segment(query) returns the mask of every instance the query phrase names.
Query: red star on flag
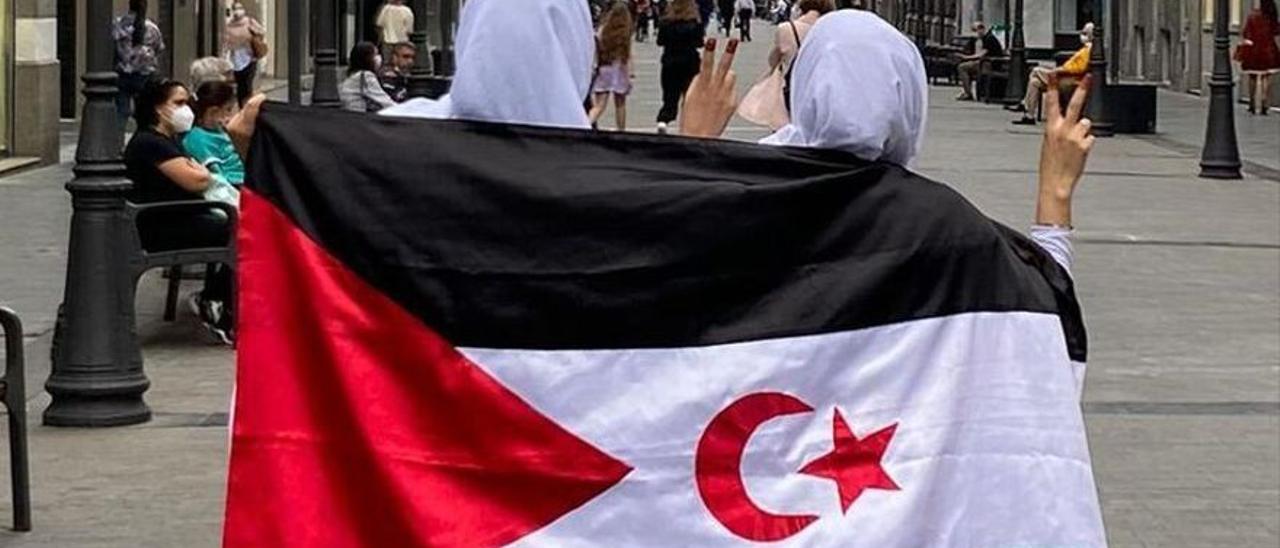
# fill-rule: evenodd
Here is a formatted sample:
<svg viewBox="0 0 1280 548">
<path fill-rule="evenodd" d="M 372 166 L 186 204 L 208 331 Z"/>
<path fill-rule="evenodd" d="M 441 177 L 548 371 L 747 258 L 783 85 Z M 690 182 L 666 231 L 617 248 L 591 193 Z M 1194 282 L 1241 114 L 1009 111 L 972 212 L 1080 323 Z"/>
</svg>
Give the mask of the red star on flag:
<svg viewBox="0 0 1280 548">
<path fill-rule="evenodd" d="M 833 420 L 833 436 L 834 446 L 832 451 L 816 459 L 803 467 L 800 472 L 809 475 L 831 479 L 837 484 L 843 512 L 846 513 L 855 500 L 867 489 L 900 490 L 899 486 L 888 475 L 881 465 L 882 458 L 896 430 L 896 423 L 860 439 L 853 432 L 837 408 Z"/>
</svg>

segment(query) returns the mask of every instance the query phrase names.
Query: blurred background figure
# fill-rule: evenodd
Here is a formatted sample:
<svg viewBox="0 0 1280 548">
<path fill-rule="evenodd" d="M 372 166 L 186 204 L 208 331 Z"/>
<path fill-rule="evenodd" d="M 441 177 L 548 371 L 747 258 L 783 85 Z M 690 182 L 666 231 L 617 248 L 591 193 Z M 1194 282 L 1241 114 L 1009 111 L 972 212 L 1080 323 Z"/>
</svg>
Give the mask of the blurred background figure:
<svg viewBox="0 0 1280 548">
<path fill-rule="evenodd" d="M 701 18 L 693 0 L 672 0 L 659 26 L 657 44 L 662 48 L 661 67 L 662 106 L 657 116 L 657 129 L 659 133 L 666 133 L 668 126 L 678 115 L 680 101 L 694 77 L 699 72 L 701 59 L 699 51 L 705 39 L 705 20 Z"/>
<path fill-rule="evenodd" d="M 192 89 L 197 89 L 206 82 L 234 82 L 234 76 L 233 63 L 224 57 L 214 57 L 210 56 L 197 59 L 192 62 L 189 70 Z"/>
<path fill-rule="evenodd" d="M 593 86 L 593 104 L 588 116 L 594 128 L 607 106 L 612 95 L 615 109 L 617 131 L 626 131 L 626 101 L 632 87 L 631 76 L 631 46 L 632 24 L 630 13 L 626 6 L 620 2 L 614 4 L 602 21 L 597 41 L 597 73 Z"/>
<path fill-rule="evenodd" d="M 1277 44 L 1277 40 L 1280 35 L 1280 21 L 1275 0 L 1261 0 L 1259 6 L 1252 11 L 1246 21 L 1242 34 L 1242 40 L 1236 51 L 1236 55 L 1247 78 L 1247 91 L 1249 98 L 1248 111 L 1252 114 L 1268 115 L 1272 78 L 1280 69 L 1280 48 Z"/>
<path fill-rule="evenodd" d="M 396 44 L 409 43 L 410 39 L 409 35 L 414 26 L 415 15 L 411 8 L 405 5 L 403 0 L 388 0 L 379 12 L 376 19 L 375 24 L 380 33 L 379 39 L 381 48 L 381 53 L 384 58 L 390 58 L 392 54 L 392 49 Z"/>
<path fill-rule="evenodd" d="M 158 67 L 158 57 L 165 49 L 163 36 L 158 26 L 146 17 L 148 5 L 147 0 L 130 0 L 128 12 L 114 20 L 112 30 L 112 37 L 115 42 L 115 67 L 118 77 L 117 84 L 119 91 L 117 99 L 117 111 L 122 131 L 133 112 L 135 98 L 151 78 L 156 74 Z"/>
<path fill-rule="evenodd" d="M 237 102 L 241 105 L 253 94 L 255 80 L 258 70 L 258 61 L 266 56 L 265 28 L 255 19 L 249 16 L 242 2 L 234 2 L 232 6 L 231 14 L 227 20 L 223 40 L 223 49 L 232 66 L 236 87 Z"/>
</svg>

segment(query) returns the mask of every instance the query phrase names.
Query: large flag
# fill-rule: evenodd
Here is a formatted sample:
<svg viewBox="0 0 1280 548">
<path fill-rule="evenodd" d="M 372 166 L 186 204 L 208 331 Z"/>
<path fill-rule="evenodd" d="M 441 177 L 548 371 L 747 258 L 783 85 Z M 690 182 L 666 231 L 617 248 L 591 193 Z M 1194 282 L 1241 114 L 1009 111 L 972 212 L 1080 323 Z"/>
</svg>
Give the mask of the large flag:
<svg viewBox="0 0 1280 548">
<path fill-rule="evenodd" d="M 1105 543 L 1080 403 L 1086 337 L 1069 275 L 1031 242 L 986 217 L 950 188 L 893 165 L 863 162 L 841 153 L 726 142 L 444 121 L 399 120 L 271 105 L 263 112 L 253 143 L 240 232 L 238 369 L 225 529 L 225 546 L 724 546 L 772 543 L 809 546 L 1097 546 Z"/>
</svg>

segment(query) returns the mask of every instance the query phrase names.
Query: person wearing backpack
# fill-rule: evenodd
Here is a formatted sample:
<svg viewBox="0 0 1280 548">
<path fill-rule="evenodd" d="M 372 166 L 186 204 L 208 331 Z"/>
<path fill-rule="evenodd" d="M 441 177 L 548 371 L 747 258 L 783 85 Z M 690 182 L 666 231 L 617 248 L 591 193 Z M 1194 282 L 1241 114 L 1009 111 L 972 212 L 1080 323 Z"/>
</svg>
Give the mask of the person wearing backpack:
<svg viewBox="0 0 1280 548">
<path fill-rule="evenodd" d="M 117 85 L 119 92 L 117 99 L 117 111 L 122 132 L 134 111 L 134 100 L 148 82 L 157 72 L 159 55 L 165 51 L 165 46 L 163 36 L 158 26 L 146 17 L 148 5 L 147 0 L 130 0 L 128 12 L 116 18 L 113 22 L 111 34 L 115 44 L 115 70 L 118 76 Z"/>
</svg>

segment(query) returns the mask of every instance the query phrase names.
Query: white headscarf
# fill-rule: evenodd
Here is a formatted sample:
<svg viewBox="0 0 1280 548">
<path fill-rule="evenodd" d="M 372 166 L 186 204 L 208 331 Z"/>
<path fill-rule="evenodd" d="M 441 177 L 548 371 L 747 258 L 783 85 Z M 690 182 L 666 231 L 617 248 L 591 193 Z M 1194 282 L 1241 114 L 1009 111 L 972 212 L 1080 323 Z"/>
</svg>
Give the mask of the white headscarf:
<svg viewBox="0 0 1280 548">
<path fill-rule="evenodd" d="M 791 123 L 760 142 L 767 144 L 846 150 L 865 160 L 882 160 L 905 166 L 913 160 L 922 145 L 928 105 L 928 86 L 923 61 L 917 48 L 911 41 L 877 15 L 865 11 L 841 10 L 821 17 L 805 38 L 791 74 Z"/>
<path fill-rule="evenodd" d="M 457 36 L 457 69 L 450 94 L 437 101 L 417 99 L 380 111 L 383 115 L 431 118 L 450 118 L 564 127 L 586 128 L 590 125 L 582 104 L 588 92 L 596 47 L 589 8 L 584 0 L 471 0 L 465 3 Z"/>
</svg>

